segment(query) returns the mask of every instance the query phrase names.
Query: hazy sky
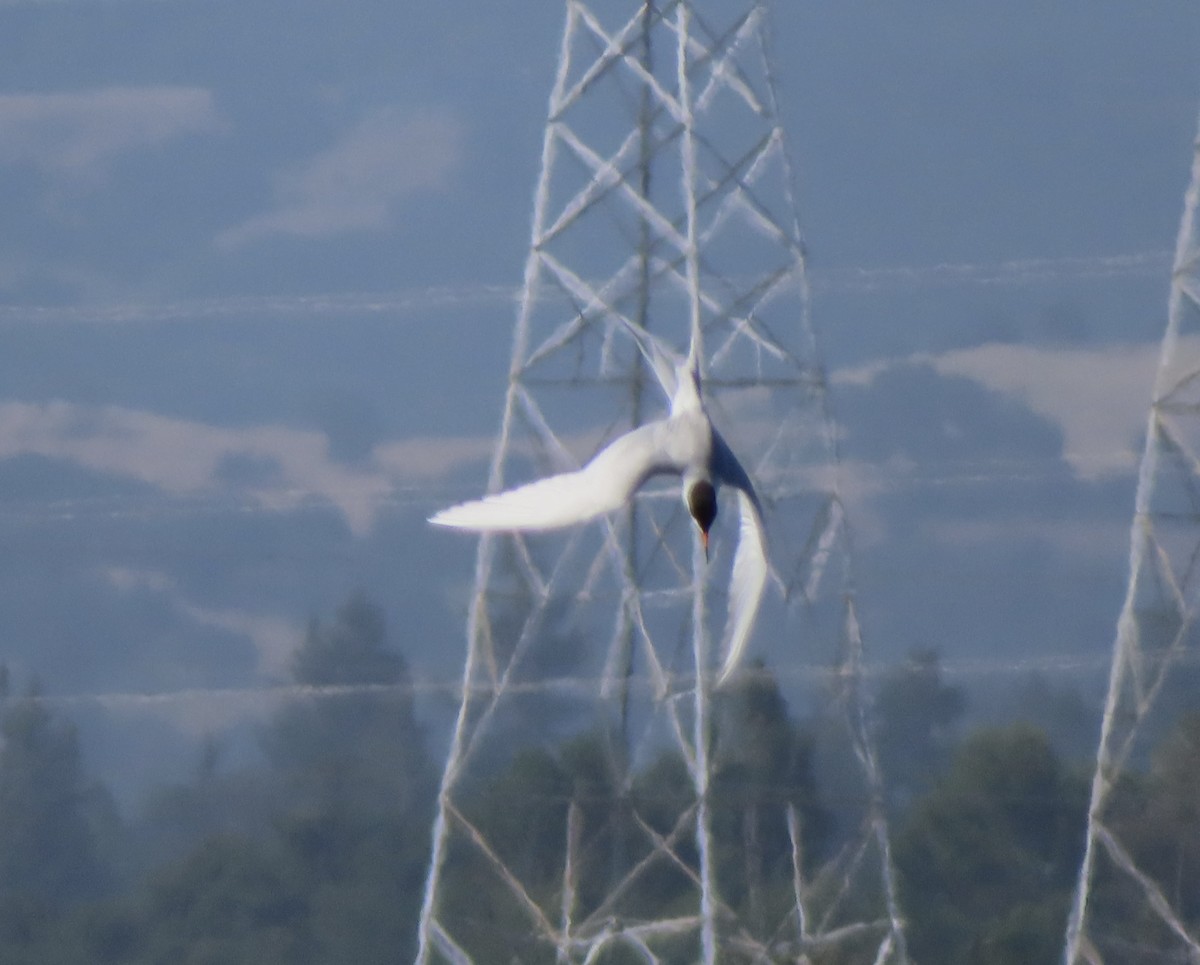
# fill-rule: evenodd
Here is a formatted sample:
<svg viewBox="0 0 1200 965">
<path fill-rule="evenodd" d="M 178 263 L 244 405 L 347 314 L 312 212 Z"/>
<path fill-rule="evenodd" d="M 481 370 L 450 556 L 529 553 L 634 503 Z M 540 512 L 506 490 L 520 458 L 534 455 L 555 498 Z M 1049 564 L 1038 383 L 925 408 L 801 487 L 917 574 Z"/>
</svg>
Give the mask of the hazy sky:
<svg viewBox="0 0 1200 965">
<path fill-rule="evenodd" d="M 0 0 L 0 539 L 0 657 L 53 694 L 155 693 L 197 688 L 251 688 L 282 679 L 306 621 L 361 588 L 383 605 L 418 677 L 451 679 L 462 654 L 461 608 L 472 570 L 473 542 L 428 531 L 423 518 L 437 506 L 481 489 L 498 420 L 544 120 L 563 18 L 559 4 L 524 0 L 348 0 Z M 844 443 L 866 626 L 883 661 L 916 646 L 940 646 L 948 662 L 1086 653 L 1103 673 L 1124 578 L 1135 465 L 1166 304 L 1167 278 L 1200 104 L 1200 11 L 1194 2 L 779 2 L 773 46 L 812 270 L 814 309 Z M 155 711 L 194 733 L 235 716 L 224 702 L 182 701 Z M 145 734 L 143 710 L 117 701 L 101 705 L 115 735 Z"/>
</svg>

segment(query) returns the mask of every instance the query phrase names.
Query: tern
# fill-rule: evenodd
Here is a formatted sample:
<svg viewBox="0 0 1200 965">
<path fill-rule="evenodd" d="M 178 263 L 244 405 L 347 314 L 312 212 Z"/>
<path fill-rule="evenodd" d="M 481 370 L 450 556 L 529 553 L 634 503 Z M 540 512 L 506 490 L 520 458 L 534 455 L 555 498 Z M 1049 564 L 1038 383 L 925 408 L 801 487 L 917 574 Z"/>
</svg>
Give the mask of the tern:
<svg viewBox="0 0 1200 965">
<path fill-rule="evenodd" d="M 428 520 L 435 525 L 474 531 L 545 531 L 586 522 L 624 506 L 649 478 L 668 473 L 681 477 L 681 498 L 697 527 L 706 558 L 709 551 L 709 533 L 718 511 L 717 488 L 722 485 L 736 489 L 739 512 L 739 538 L 731 570 L 722 667 L 716 684 L 723 683 L 736 666 L 748 641 L 769 571 L 767 544 L 761 505 L 747 472 L 711 421 L 702 398 L 698 353 L 693 345 L 686 360 L 676 356 L 645 331 L 625 323 L 656 376 L 671 405 L 666 418 L 637 427 L 614 440 L 579 470 L 562 473 L 442 510 Z"/>
</svg>

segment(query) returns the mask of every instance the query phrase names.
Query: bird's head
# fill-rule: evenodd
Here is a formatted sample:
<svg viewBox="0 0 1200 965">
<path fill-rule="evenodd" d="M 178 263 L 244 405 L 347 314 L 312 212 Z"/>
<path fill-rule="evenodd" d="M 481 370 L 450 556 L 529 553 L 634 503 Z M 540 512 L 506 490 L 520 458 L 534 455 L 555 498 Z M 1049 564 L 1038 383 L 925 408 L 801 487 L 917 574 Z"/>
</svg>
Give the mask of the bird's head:
<svg viewBox="0 0 1200 965">
<path fill-rule="evenodd" d="M 706 560 L 708 557 L 709 532 L 717 513 L 716 491 L 711 481 L 707 479 L 700 479 L 690 482 L 685 491 L 685 503 L 689 512 L 699 529 Z"/>
</svg>

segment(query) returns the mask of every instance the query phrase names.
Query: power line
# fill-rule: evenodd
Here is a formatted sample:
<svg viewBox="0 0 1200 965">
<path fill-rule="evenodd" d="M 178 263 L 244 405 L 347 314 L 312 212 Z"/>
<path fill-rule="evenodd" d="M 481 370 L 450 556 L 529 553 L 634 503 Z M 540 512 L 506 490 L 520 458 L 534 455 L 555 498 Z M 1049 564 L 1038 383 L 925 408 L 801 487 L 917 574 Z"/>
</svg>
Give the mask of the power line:
<svg viewBox="0 0 1200 965">
<path fill-rule="evenodd" d="M 91 705 L 114 711 L 185 710 L 198 703 L 250 704 L 256 712 L 264 710 L 264 702 L 341 700 L 350 697 L 442 698 L 457 702 L 467 693 L 489 695 L 493 689 L 482 682 L 466 691 L 460 678 L 426 678 L 390 684 L 309 685 L 282 683 L 218 687 L 191 687 L 165 691 L 106 691 L 59 694 L 32 694 L 7 699 L 33 702 L 51 708 L 67 709 Z M 1004 660 L 985 658 L 940 659 L 936 668 L 946 680 L 1028 676 L 1032 675 L 1077 677 L 1103 674 L 1109 669 L 1110 653 L 1095 654 L 1040 654 Z M 510 683 L 513 694 L 595 698 L 606 681 L 602 677 L 574 675 Z M 783 683 L 828 684 L 839 680 L 842 671 L 828 666 L 791 664 L 777 668 L 749 669 L 739 677 L 747 683 L 757 678 Z M 666 673 L 662 675 L 631 674 L 629 686 L 646 694 L 657 693 L 665 682 L 671 695 L 683 694 L 696 685 L 693 673 Z M 907 656 L 892 662 L 878 662 L 862 665 L 862 677 L 867 680 L 882 681 L 909 667 Z M 1200 667 L 1200 657 L 1191 656 L 1179 665 Z"/>
<path fill-rule="evenodd" d="M 290 487 L 284 505 L 277 490 L 264 490 L 261 495 L 247 494 L 244 488 L 236 493 L 217 490 L 176 495 L 142 493 L 53 498 L 10 498 L 0 503 L 0 523 L 62 523 L 98 519 L 156 521 L 205 517 L 250 515 L 281 516 L 341 511 L 328 497 L 330 491 Z M 914 463 L 900 466 L 890 462 L 849 462 L 845 480 L 849 491 L 859 490 L 862 498 L 883 494 L 962 486 L 979 486 L 1002 482 L 1035 484 L 1050 481 L 1062 481 L 1081 486 L 1130 477 L 1136 468 L 1134 453 L 1126 449 L 1071 452 L 1071 461 L 1094 462 L 1116 468 L 1082 480 L 1065 457 L 1055 456 L 968 460 L 941 459 L 933 466 Z M 396 484 L 390 492 L 363 498 L 372 508 L 380 510 L 417 508 L 422 512 L 477 494 L 478 483 L 441 481 L 427 484 Z"/>
<path fill-rule="evenodd" d="M 161 302 L 139 301 L 60 306 L 11 304 L 0 306 L 0 327 L 63 325 L 127 326 L 132 334 L 144 326 L 232 319 L 265 321 L 286 318 L 299 322 L 363 320 L 460 308 L 512 306 L 522 297 L 522 290 L 509 285 L 485 283 L 460 283 L 384 292 L 356 292 L 291 295 L 229 296 Z M 965 287 L 1030 287 L 1057 282 L 1080 283 L 1106 279 L 1165 277 L 1170 271 L 1171 252 L 1150 250 L 1123 254 L 1010 259 L 997 262 L 940 263 L 929 265 L 810 268 L 810 282 L 813 292 L 827 294 Z M 538 298 L 566 300 L 565 293 L 546 290 Z"/>
</svg>

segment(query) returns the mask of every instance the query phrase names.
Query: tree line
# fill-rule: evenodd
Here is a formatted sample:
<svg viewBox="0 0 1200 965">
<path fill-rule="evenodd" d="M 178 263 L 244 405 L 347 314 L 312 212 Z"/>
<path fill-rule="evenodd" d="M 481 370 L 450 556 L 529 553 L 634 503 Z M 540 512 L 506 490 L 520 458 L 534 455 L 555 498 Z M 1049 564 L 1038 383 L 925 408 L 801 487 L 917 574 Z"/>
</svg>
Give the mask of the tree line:
<svg viewBox="0 0 1200 965">
<path fill-rule="evenodd" d="M 256 764 L 226 767 L 215 744 L 203 747 L 190 780 L 155 790 L 135 815 L 121 814 L 106 787 L 88 773 L 76 727 L 34 692 L 14 697 L 0 674 L 0 961 L 17 965 L 108 963 L 124 965 L 330 965 L 410 962 L 413 958 L 438 775 L 414 709 L 406 662 L 388 635 L 380 608 L 359 595 L 346 601 L 328 622 L 313 618 L 292 662 L 294 681 L 306 685 L 382 685 L 286 704 L 262 727 Z M 906 933 L 914 963 L 1057 963 L 1083 844 L 1091 760 L 1064 754 L 1041 725 L 968 726 L 968 695 L 945 679 L 936 653 L 924 650 L 890 672 L 873 695 L 871 721 L 883 774 Z M 561 904 L 564 843 L 572 833 L 582 840 L 579 907 L 604 910 L 604 890 L 588 882 L 610 881 L 644 858 L 647 835 L 668 839 L 695 803 L 692 783 L 679 754 L 665 750 L 617 781 L 611 734 L 584 730 L 514 750 L 488 772 L 473 777 L 465 815 L 546 909 Z M 769 673 L 761 669 L 718 701 L 716 759 L 709 796 L 718 891 L 750 929 L 770 930 L 794 900 L 791 820 L 803 828 L 805 868 L 817 869 L 839 847 L 862 805 L 839 795 L 838 764 L 850 751 L 831 743 L 821 708 L 798 718 Z M 1194 926 L 1200 918 L 1200 714 L 1182 714 L 1120 788 L 1114 824 L 1141 864 Z M 479 852 L 460 848 L 447 855 L 449 901 L 464 907 L 462 944 L 480 963 L 556 961 Z M 622 894 L 622 906 L 649 918 L 685 914 L 698 859 L 691 841 L 680 839 L 674 849 L 678 862 L 660 862 Z M 1095 899 L 1136 945 L 1160 938 L 1131 895 L 1101 888 Z M 856 961 L 845 949 L 809 956 L 814 965 Z M 689 962 L 695 950 L 682 938 L 663 960 Z"/>
</svg>

